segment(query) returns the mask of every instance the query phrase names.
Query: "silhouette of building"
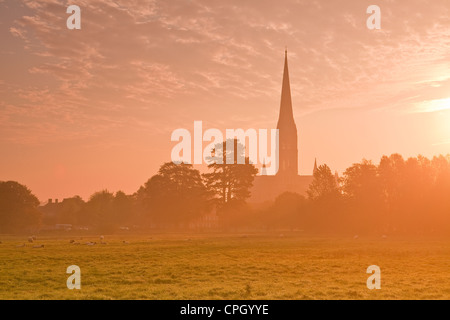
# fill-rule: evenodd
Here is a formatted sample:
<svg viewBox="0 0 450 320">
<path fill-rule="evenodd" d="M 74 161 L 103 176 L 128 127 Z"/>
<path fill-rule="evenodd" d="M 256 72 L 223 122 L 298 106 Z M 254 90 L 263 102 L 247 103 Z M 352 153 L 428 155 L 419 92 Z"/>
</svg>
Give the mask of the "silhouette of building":
<svg viewBox="0 0 450 320">
<path fill-rule="evenodd" d="M 250 202 L 261 202 L 273 200 L 279 195 L 285 192 L 295 192 L 306 196 L 306 191 L 313 178 L 312 175 L 303 176 L 298 174 L 298 135 L 293 113 L 287 55 L 287 50 L 285 50 L 285 57 L 279 117 L 277 127 L 279 131 L 279 169 L 276 175 L 267 176 L 266 169 L 266 163 L 262 165 L 261 175 L 256 176 L 251 193 Z M 314 165 L 314 171 L 317 167 L 316 161 Z"/>
</svg>

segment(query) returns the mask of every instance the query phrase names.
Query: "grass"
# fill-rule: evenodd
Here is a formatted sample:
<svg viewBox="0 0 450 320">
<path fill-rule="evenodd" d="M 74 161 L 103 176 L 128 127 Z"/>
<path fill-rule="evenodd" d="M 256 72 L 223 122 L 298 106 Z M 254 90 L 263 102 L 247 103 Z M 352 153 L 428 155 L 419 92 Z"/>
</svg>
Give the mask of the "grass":
<svg viewBox="0 0 450 320">
<path fill-rule="evenodd" d="M 23 237 L 9 237 L 1 239 L 0 250 L 0 299 L 450 299 L 450 241 L 446 240 L 358 239 L 332 239 L 307 237 L 289 233 L 283 237 L 267 234 L 255 234 L 246 236 L 230 235 L 162 235 L 129 237 L 121 236 L 106 237 L 107 245 L 88 246 L 83 244 L 88 241 L 99 241 L 98 237 L 73 237 L 82 245 L 72 245 L 66 237 L 38 239 L 37 243 L 46 245 L 41 249 L 36 249 L 30 244 L 23 248 L 15 247 L 25 242 Z M 77 264 L 81 269 L 81 290 L 69 290 L 66 286 L 66 267 Z M 369 276 L 366 272 L 367 267 L 375 264 L 381 267 L 381 290 L 367 290 L 366 281 Z M 124 245 L 123 240 L 130 242 Z"/>
</svg>

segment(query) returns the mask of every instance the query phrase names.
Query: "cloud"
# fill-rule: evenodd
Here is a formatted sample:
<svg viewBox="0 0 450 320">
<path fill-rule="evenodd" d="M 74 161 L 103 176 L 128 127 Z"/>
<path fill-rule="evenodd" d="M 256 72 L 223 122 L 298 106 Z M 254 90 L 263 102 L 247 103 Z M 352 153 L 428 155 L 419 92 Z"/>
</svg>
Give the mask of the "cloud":
<svg viewBox="0 0 450 320">
<path fill-rule="evenodd" d="M 7 121 L 16 112 L 16 119 L 26 110 L 27 116 L 21 119 L 36 140 L 43 131 L 42 141 L 54 139 L 73 139 L 91 134 L 101 128 L 106 133 L 118 126 L 135 128 L 148 122 L 170 128 L 170 124 L 200 116 L 210 121 L 233 121 L 241 111 L 243 119 L 252 114 L 265 114 L 266 124 L 273 123 L 279 99 L 284 47 L 288 46 L 292 89 L 296 116 L 333 108 L 349 108 L 414 110 L 417 102 L 447 98 L 449 83 L 442 77 L 450 72 L 450 35 L 449 8 L 445 0 L 437 0 L 427 4 L 417 0 L 409 1 L 407 5 L 400 1 L 379 1 L 382 12 L 382 31 L 370 31 L 365 27 L 367 2 L 359 1 L 248 1 L 172 0 L 132 0 L 77 0 L 82 12 L 82 30 L 66 30 L 66 1 L 53 0 L 41 1 L 22 0 L 22 12 L 8 27 L 10 42 L 21 43 L 20 59 L 28 62 L 1 76 L 6 85 L 3 105 L 15 106 L 7 111 L 10 116 L 1 118 L 11 137 L 2 139 L 20 139 L 22 127 Z M 180 110 L 189 110 L 176 118 L 172 116 Z M 47 135 L 41 128 L 46 125 L 52 133 Z M 14 73 L 22 75 L 22 80 L 18 80 Z"/>
</svg>

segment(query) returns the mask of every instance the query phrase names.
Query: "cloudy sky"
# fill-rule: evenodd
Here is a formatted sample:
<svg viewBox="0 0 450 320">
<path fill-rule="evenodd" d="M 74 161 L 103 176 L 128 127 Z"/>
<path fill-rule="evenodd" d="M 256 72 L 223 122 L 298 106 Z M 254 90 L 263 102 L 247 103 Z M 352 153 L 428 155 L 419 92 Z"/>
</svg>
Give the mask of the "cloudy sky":
<svg viewBox="0 0 450 320">
<path fill-rule="evenodd" d="M 400 153 L 406 157 L 422 154 L 428 156 L 450 153 L 450 2 L 446 0 L 374 1 L 352 0 L 75 0 L 70 2 L 54 0 L 0 0 L 0 180 L 15 180 L 27 185 L 42 200 L 80 195 L 85 198 L 94 192 L 103 189 L 133 193 L 167 160 L 175 143 L 170 141 L 171 132 L 178 128 L 193 130 L 193 120 L 202 120 L 204 129 L 253 128 L 275 128 L 278 114 L 285 46 L 288 51 L 294 114 L 299 133 L 299 169 L 301 174 L 311 174 L 315 158 L 340 172 L 353 163 L 365 158 L 378 162 L 383 154 Z M 370 30 L 366 28 L 367 6 L 375 4 L 381 8 L 381 30 Z M 68 30 L 66 9 L 71 3 L 81 7 L 81 30 Z"/>
</svg>

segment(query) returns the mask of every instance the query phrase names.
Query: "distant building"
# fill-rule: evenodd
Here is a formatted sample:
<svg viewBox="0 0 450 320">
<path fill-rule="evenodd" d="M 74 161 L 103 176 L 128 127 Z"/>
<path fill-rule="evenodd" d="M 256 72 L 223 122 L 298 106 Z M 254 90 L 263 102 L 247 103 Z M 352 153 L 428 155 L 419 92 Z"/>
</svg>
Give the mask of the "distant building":
<svg viewBox="0 0 450 320">
<path fill-rule="evenodd" d="M 57 198 L 54 202 L 52 199 L 49 199 L 47 203 L 44 205 L 39 206 L 39 211 L 42 212 L 43 216 L 44 222 L 51 220 L 51 221 L 56 220 L 59 211 L 60 205 L 60 204 Z"/>
<path fill-rule="evenodd" d="M 279 130 L 279 169 L 277 174 L 272 176 L 267 176 L 264 163 L 261 171 L 261 175 L 256 176 L 249 201 L 255 203 L 273 200 L 279 195 L 286 191 L 294 192 L 305 195 L 308 188 L 313 179 L 313 175 L 298 175 L 298 141 L 297 128 L 294 120 L 291 95 L 287 55 L 287 51 L 285 51 L 285 58 L 280 107 L 279 117 L 277 127 Z"/>
</svg>

